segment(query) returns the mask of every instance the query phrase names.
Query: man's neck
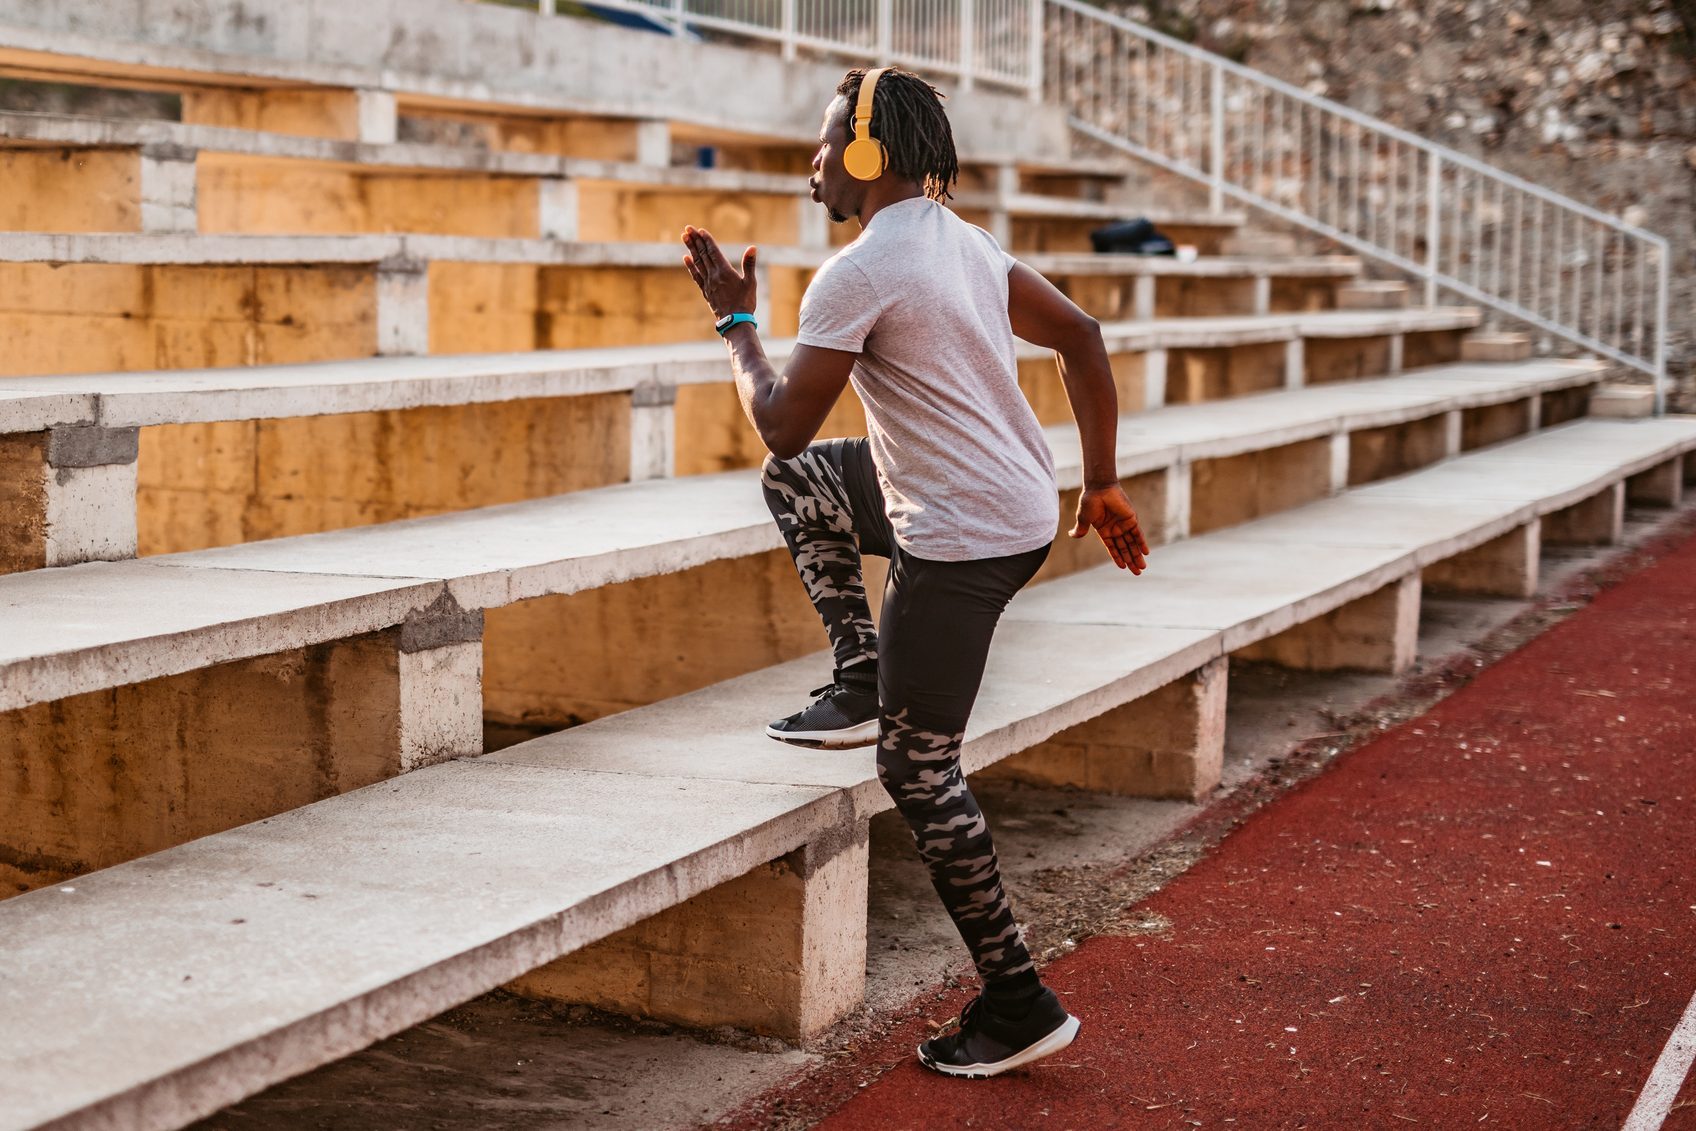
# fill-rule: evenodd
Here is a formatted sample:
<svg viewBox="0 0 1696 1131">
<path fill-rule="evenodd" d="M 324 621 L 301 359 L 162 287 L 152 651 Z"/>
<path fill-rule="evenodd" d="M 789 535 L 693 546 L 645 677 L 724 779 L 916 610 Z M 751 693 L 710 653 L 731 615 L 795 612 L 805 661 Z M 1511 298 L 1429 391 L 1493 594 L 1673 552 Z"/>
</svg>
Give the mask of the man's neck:
<svg viewBox="0 0 1696 1131">
<path fill-rule="evenodd" d="M 890 179 L 886 185 L 884 180 L 874 183 L 868 191 L 857 216 L 862 228 L 868 226 L 873 216 L 884 208 L 899 202 L 924 196 L 923 187 L 916 181 Z"/>
</svg>

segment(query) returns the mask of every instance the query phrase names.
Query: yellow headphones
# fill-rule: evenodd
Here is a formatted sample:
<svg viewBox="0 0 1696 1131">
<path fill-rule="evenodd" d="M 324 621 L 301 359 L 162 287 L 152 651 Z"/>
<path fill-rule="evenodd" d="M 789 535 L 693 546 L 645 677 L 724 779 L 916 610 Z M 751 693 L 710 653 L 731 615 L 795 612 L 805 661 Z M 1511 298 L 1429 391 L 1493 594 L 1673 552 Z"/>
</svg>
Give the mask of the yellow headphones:
<svg viewBox="0 0 1696 1131">
<path fill-rule="evenodd" d="M 887 154 L 882 142 L 871 136 L 870 127 L 873 115 L 873 99 L 877 81 L 887 68 L 876 68 L 868 71 L 863 78 L 853 118 L 854 137 L 844 151 L 843 161 L 846 171 L 858 181 L 875 181 L 884 171 L 887 164 Z"/>
</svg>

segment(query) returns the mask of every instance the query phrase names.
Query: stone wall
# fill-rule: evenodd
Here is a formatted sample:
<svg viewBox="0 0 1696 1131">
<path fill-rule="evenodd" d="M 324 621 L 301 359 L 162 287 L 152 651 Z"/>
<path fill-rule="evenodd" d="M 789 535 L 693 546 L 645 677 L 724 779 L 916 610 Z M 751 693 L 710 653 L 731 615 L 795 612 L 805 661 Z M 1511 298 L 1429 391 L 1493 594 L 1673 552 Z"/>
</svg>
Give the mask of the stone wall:
<svg viewBox="0 0 1696 1131">
<path fill-rule="evenodd" d="M 1696 326 L 1677 312 L 1696 310 L 1696 2 L 1689 0 L 1271 0 L 1148 0 L 1108 5 L 1123 14 L 1454 148 L 1657 232 L 1673 242 L 1672 369 L 1678 383 L 1674 407 L 1696 412 L 1691 363 L 1696 360 Z"/>
</svg>

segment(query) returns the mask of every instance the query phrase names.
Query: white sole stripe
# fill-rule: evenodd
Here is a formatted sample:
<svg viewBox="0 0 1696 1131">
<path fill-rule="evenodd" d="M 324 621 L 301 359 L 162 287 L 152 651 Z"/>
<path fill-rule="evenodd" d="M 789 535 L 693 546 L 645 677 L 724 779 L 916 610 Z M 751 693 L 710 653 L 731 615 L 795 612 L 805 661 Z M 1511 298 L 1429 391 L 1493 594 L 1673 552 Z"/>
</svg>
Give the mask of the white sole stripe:
<svg viewBox="0 0 1696 1131">
<path fill-rule="evenodd" d="M 926 1066 L 944 1074 L 972 1078 L 988 1078 L 1026 1065 L 1060 1051 L 1070 1045 L 1081 1028 L 1081 1023 L 1074 1015 L 1070 1017 L 1047 1036 L 1006 1060 L 989 1064 L 975 1064 L 968 1066 L 941 1065 L 924 1057 L 921 1049 L 920 1059 Z"/>
</svg>

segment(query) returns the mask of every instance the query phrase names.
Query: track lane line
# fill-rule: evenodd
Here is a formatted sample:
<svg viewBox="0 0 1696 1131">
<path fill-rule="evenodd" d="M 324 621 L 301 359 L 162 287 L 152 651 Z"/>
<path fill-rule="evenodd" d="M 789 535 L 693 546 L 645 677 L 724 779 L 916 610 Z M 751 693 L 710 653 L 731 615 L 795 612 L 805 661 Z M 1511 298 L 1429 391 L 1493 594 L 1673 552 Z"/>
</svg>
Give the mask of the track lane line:
<svg viewBox="0 0 1696 1131">
<path fill-rule="evenodd" d="M 1622 1131 L 1659 1131 L 1670 1111 L 1696 1058 L 1696 996 L 1694 994 L 1681 1019 L 1658 1058 L 1637 1101 L 1622 1127 Z"/>
</svg>

